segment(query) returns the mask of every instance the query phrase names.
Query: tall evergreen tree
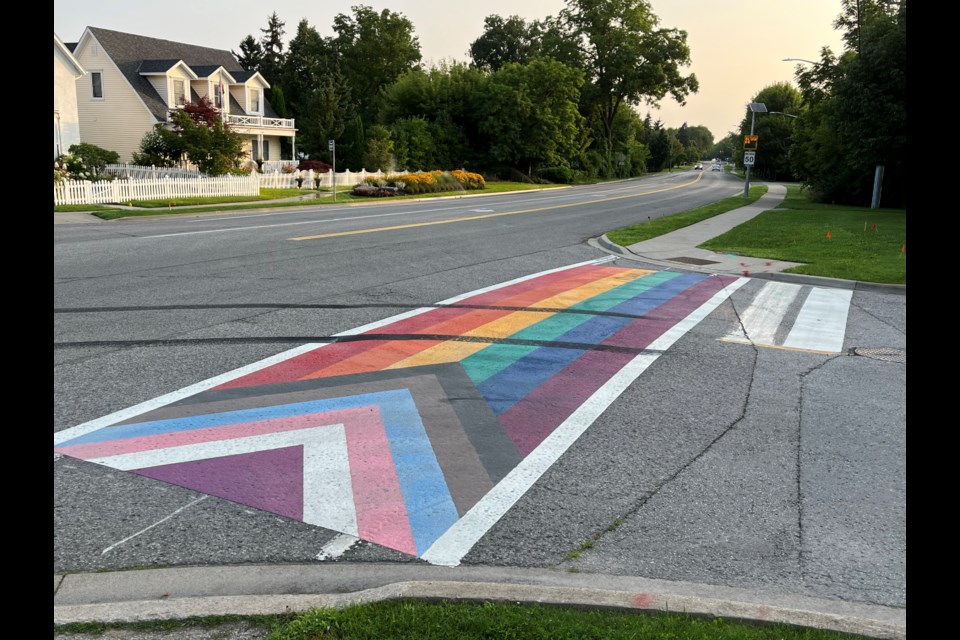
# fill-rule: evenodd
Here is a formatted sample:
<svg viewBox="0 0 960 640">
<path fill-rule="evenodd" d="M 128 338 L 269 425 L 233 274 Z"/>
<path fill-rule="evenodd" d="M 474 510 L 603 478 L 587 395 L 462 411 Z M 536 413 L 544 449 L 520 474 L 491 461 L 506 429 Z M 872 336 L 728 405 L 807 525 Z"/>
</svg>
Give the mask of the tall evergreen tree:
<svg viewBox="0 0 960 640">
<path fill-rule="evenodd" d="M 252 35 L 247 35 L 239 45 L 240 53 L 232 52 L 237 59 L 244 70 L 251 71 L 259 70 L 263 57 L 263 50 L 259 42 L 254 39 Z"/>
</svg>

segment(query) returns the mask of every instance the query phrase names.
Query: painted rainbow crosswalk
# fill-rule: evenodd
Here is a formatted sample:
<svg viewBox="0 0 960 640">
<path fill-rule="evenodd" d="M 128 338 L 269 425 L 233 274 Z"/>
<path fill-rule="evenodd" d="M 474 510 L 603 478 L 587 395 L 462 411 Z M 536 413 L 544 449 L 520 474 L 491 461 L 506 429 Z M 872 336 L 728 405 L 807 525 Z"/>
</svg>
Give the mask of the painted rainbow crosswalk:
<svg viewBox="0 0 960 640">
<path fill-rule="evenodd" d="M 131 472 L 344 533 L 441 564 L 455 564 L 490 524 L 490 516 L 519 497 L 609 403 L 665 349 L 746 281 L 741 278 L 623 268 L 584 262 L 461 296 L 455 303 L 423 309 L 353 334 L 356 339 L 310 348 L 233 376 L 223 376 L 195 391 L 65 432 L 55 439 L 55 452 Z"/>
</svg>

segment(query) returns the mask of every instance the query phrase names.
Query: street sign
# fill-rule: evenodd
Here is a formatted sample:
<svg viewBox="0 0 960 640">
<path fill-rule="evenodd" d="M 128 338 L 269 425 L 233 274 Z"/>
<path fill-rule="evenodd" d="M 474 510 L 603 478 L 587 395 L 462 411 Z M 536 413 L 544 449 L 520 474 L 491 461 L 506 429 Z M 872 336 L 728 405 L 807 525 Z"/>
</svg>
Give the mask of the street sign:
<svg viewBox="0 0 960 640">
<path fill-rule="evenodd" d="M 758 135 L 744 135 L 744 149 L 747 150 L 753 151 L 757 150 L 758 142 Z"/>
<path fill-rule="evenodd" d="M 331 139 L 328 142 L 328 150 L 330 151 L 334 151 L 335 145 L 335 140 Z"/>
<path fill-rule="evenodd" d="M 752 151 L 748 151 L 744 153 L 744 157 L 743 162 L 745 167 L 750 167 L 754 166 L 755 162 L 755 157 L 756 153 Z"/>
</svg>

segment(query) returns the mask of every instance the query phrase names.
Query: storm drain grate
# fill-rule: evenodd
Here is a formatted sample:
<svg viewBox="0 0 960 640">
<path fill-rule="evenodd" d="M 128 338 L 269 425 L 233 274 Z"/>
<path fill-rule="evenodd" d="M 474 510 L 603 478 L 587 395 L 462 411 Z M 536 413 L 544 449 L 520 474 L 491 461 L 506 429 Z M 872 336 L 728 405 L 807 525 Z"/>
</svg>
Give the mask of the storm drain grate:
<svg viewBox="0 0 960 640">
<path fill-rule="evenodd" d="M 703 259 L 690 257 L 676 257 L 667 259 L 671 261 L 697 265 L 717 264 L 720 262 L 716 261 Z"/>
<path fill-rule="evenodd" d="M 858 347 L 850 350 L 851 355 L 857 355 L 867 357 L 878 360 L 891 362 L 906 363 L 906 355 L 905 350 L 886 348 L 868 348 Z"/>
</svg>

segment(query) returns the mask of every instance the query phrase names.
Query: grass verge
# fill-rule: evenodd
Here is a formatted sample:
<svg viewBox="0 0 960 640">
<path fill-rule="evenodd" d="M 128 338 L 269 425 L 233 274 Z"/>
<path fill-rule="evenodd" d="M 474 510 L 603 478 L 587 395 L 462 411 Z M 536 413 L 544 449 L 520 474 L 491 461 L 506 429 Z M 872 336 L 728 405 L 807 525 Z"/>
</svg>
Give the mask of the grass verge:
<svg viewBox="0 0 960 640">
<path fill-rule="evenodd" d="M 754 257 L 804 263 L 785 272 L 886 284 L 906 284 L 906 209 L 875 209 L 824 204 L 811 202 L 806 191 L 795 185 L 788 185 L 788 194 L 779 209 L 764 212 L 755 218 L 701 245 L 703 249 Z"/>
<path fill-rule="evenodd" d="M 855 640 L 864 636 L 779 624 L 747 623 L 717 618 L 699 617 L 678 613 L 653 614 L 644 612 L 611 611 L 491 602 L 479 604 L 446 602 L 391 601 L 352 606 L 342 610 L 318 609 L 287 619 L 260 619 L 273 630 L 267 640 L 387 640 L 391 639 L 450 640 L 522 639 L 527 640 L 583 640 L 588 639 L 621 640 L 643 638 L 698 640 Z M 55 627 L 55 635 L 79 631 L 71 626 Z"/>
<path fill-rule="evenodd" d="M 748 198 L 744 198 L 740 195 L 727 198 L 717 202 L 684 212 L 624 227 L 607 233 L 607 237 L 613 242 L 621 246 L 627 246 L 662 235 L 752 203 L 766 193 L 768 188 L 764 185 L 750 187 Z"/>
<path fill-rule="evenodd" d="M 151 201 L 151 208 L 133 209 L 120 209 L 112 207 L 99 207 L 95 209 L 90 205 L 76 210 L 89 211 L 104 220 L 112 220 L 127 217 L 234 211 L 257 209 L 341 204 L 361 202 L 379 202 L 421 198 L 511 192 L 561 187 L 565 185 L 540 185 L 506 182 L 489 182 L 485 189 L 476 191 L 446 192 L 407 195 L 395 197 L 381 198 L 360 197 L 351 195 L 348 191 L 337 191 L 335 203 L 331 189 L 324 188 L 319 192 L 312 192 L 318 196 L 316 200 L 270 202 L 271 199 L 294 197 L 311 193 L 310 191 L 290 189 L 261 189 L 261 197 L 197 198 L 190 202 L 191 208 L 174 207 L 169 201 Z M 273 191 L 270 198 L 263 197 Z M 55 207 L 55 211 L 60 211 L 61 207 Z M 235 201 L 239 204 L 228 204 Z"/>
</svg>

